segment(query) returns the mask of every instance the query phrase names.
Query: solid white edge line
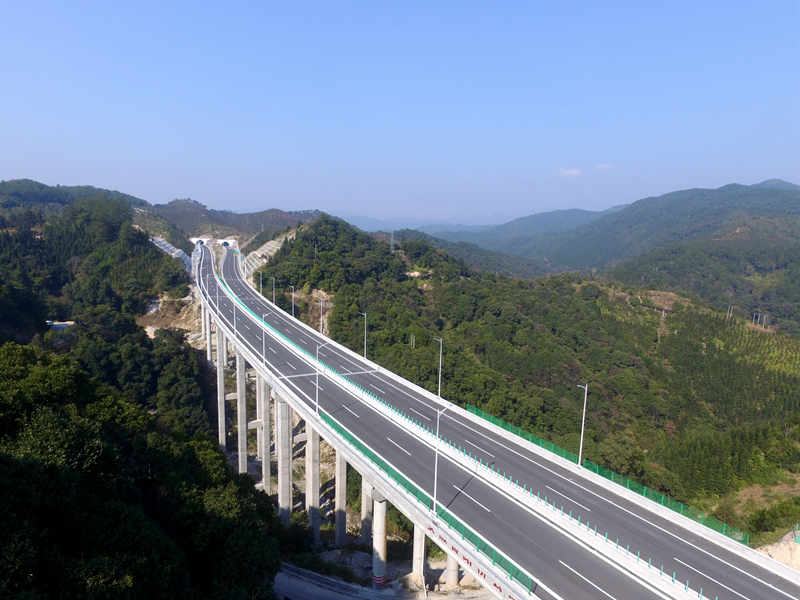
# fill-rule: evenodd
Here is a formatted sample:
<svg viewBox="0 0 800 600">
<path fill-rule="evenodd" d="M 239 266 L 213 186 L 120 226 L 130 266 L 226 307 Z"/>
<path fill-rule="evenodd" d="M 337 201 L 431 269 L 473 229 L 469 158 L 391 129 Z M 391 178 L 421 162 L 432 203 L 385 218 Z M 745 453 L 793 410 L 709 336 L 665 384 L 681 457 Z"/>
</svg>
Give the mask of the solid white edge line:
<svg viewBox="0 0 800 600">
<path fill-rule="evenodd" d="M 737 595 L 746 600 L 751 600 L 748 597 L 725 585 L 711 577 L 688 564 L 682 561 L 676 557 L 673 557 L 675 561 L 694 571 L 710 580 L 731 592 Z"/>
<path fill-rule="evenodd" d="M 386 439 L 411 457 L 411 453 L 409 452 L 399 444 L 390 438 L 387 437 Z"/>
<path fill-rule="evenodd" d="M 588 511 L 591 512 L 591 509 L 588 508 L 577 502 L 568 496 L 557 490 L 549 486 L 544 486 L 548 489 L 549 489 L 555 493 L 562 496 L 568 500 Z"/>
</svg>

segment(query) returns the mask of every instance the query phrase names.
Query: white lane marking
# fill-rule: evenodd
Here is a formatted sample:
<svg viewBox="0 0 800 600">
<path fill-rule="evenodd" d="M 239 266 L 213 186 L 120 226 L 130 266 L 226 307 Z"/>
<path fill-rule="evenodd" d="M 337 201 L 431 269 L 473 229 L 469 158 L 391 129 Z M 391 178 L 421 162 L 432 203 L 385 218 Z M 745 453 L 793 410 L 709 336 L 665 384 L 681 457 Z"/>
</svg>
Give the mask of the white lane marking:
<svg viewBox="0 0 800 600">
<path fill-rule="evenodd" d="M 272 352 L 277 354 L 277 353 L 272 347 L 268 347 L 271 352 L 272 350 Z"/>
<path fill-rule="evenodd" d="M 591 512 L 591 509 L 579 503 L 573 499 L 559 491 L 549 486 L 544 486 L 548 489 L 562 496 L 573 503 L 590 512 Z"/>
<path fill-rule="evenodd" d="M 695 549 L 737 571 L 793 600 L 800 600 L 793 596 L 778 589 L 748 572 L 726 561 L 712 553 L 690 542 L 669 530 L 656 524 L 645 517 L 611 501 L 600 494 L 574 481 L 520 452 L 500 443 L 486 434 L 469 426 L 465 422 L 459 421 L 452 415 L 446 413 L 445 417 L 455 421 L 457 425 L 464 427 L 474 432 L 495 444 L 517 455 L 527 461 L 549 472 L 563 480 L 570 483 L 601 500 L 621 510 L 659 530 L 690 547 Z M 382 381 L 427 407 L 434 408 L 418 397 L 395 385 L 378 375 Z M 302 331 L 297 325 L 292 322 L 287 315 L 285 319 L 290 327 Z M 353 364 L 357 364 L 347 356 L 336 354 L 342 359 Z M 300 394 L 311 400 L 309 396 L 298 389 Z M 223 281 L 228 281 L 222 273 Z"/>
<path fill-rule="evenodd" d="M 369 383 L 370 386 L 374 388 L 379 392 L 383 394 L 386 394 L 386 392 L 382 390 L 373 384 Z"/>
<path fill-rule="evenodd" d="M 463 488 L 459 488 L 458 486 L 454 485 L 453 486 L 454 488 L 459 491 L 460 494 L 462 494 L 474 502 L 479 506 L 491 514 L 491 510 L 476 500 L 464 491 L 463 492 Z"/>
<path fill-rule="evenodd" d="M 729 591 L 747 600 L 751 600 L 745 596 L 733 589 L 725 585 L 702 572 L 686 563 L 680 560 L 676 557 L 673 557 L 675 561 L 696 572 L 710 580 L 716 583 Z"/>
<path fill-rule="evenodd" d="M 287 363 L 289 362 L 285 363 L 290 367 L 294 369 L 294 370 L 298 370 L 297 369 L 292 363 Z"/>
<path fill-rule="evenodd" d="M 601 588 L 596 584 L 571 567 L 559 559 L 559 563 L 563 565 L 575 574 L 595 588 L 609 598 L 613 600 L 617 600 L 616 598 Z"/>
<path fill-rule="evenodd" d="M 342 405 L 343 408 L 348 411 L 355 416 L 360 419 L 360 416 L 348 407 L 346 405 Z"/>
<path fill-rule="evenodd" d="M 250 330 L 249 326 L 245 323 L 245 327 L 249 330 Z"/>
<path fill-rule="evenodd" d="M 465 440 L 465 443 L 467 443 L 484 452 L 490 456 L 496 459 L 495 455 L 482 448 L 476 444 L 468 440 Z"/>
<path fill-rule="evenodd" d="M 319 355 L 323 357 L 327 357 L 326 356 L 324 353 L 320 352 L 319 351 Z"/>
<path fill-rule="evenodd" d="M 411 453 L 409 452 L 399 444 L 395 442 L 391 439 L 387 437 L 386 439 L 397 447 L 404 452 L 410 456 L 411 456 Z"/>
<path fill-rule="evenodd" d="M 418 411 L 410 407 L 409 406 L 409 410 L 414 412 L 421 416 L 427 420 L 431 420 L 429 417 Z"/>
<path fill-rule="evenodd" d="M 298 338 L 298 340 L 302 343 L 307 345 L 307 342 L 301 338 Z"/>
</svg>

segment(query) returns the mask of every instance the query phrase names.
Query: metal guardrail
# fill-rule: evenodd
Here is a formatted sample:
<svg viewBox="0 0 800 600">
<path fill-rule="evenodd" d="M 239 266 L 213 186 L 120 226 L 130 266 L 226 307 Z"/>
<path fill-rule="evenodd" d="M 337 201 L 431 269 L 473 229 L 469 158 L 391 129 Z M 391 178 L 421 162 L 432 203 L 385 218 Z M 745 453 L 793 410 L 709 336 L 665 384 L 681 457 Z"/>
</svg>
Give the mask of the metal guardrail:
<svg viewBox="0 0 800 600">
<path fill-rule="evenodd" d="M 645 486 L 615 473 L 584 458 L 583 467 L 618 485 L 635 492 L 648 499 L 672 510 L 677 513 L 744 545 L 749 545 L 749 534 L 668 497 Z M 518 427 L 514 426 L 471 405 L 466 405 L 466 410 L 486 420 L 571 462 L 577 464 L 579 456 L 542 439 Z"/>
</svg>

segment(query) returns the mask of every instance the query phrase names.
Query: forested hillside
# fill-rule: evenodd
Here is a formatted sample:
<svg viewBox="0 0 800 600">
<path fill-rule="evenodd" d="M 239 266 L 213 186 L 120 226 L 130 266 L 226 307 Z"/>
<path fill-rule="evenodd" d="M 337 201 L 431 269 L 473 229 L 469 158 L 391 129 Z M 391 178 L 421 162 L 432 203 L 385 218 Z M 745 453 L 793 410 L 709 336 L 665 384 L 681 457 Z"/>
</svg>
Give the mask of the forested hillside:
<svg viewBox="0 0 800 600">
<path fill-rule="evenodd" d="M 543 262 L 525 258 L 519 256 L 488 250 L 474 243 L 468 242 L 451 242 L 414 230 L 405 229 L 393 232 L 398 241 L 404 239 L 416 239 L 425 241 L 436 247 L 444 250 L 451 256 L 462 260 L 467 264 L 478 269 L 493 272 L 511 277 L 534 278 L 547 274 L 549 270 Z M 388 235 L 379 233 L 372 235 L 378 239 L 389 240 Z"/>
<path fill-rule="evenodd" d="M 488 249 L 496 250 L 507 247 L 513 240 L 546 234 L 553 234 L 574 229 L 579 226 L 587 224 L 605 215 L 623 209 L 626 205 L 619 205 L 603 211 L 591 211 L 580 209 L 565 209 L 538 213 L 517 219 L 476 232 L 470 231 L 440 231 L 435 233 L 436 237 L 452 242 L 471 242 Z M 513 254 L 522 254 L 517 251 Z"/>
<path fill-rule="evenodd" d="M 701 239 L 711 239 L 738 227 L 742 221 L 754 217 L 772 216 L 778 219 L 787 219 L 796 224 L 800 215 L 800 190 L 758 185 L 748 186 L 733 184 L 712 190 L 700 189 L 686 190 L 640 200 L 619 211 L 604 216 L 586 225 L 552 236 L 529 236 L 517 238 L 491 248 L 532 258 L 545 258 L 555 270 L 599 268 L 670 245 Z"/>
<path fill-rule="evenodd" d="M 617 286 L 570 274 L 532 280 L 516 280 L 475 270 L 422 240 L 405 240 L 393 255 L 387 244 L 360 233 L 339 220 L 322 217 L 285 245 L 264 271 L 278 279 L 278 290 L 291 284 L 310 293 L 316 288 L 334 294 L 334 306 L 328 320 L 330 336 L 359 351 L 364 333 L 357 313 L 368 313 L 368 355 L 376 361 L 434 392 L 437 380 L 438 336 L 444 339 L 443 395 L 458 404 L 470 403 L 572 451 L 578 451 L 582 399 L 576 384 L 589 383 L 586 454 L 587 458 L 680 500 L 685 500 L 755 534 L 786 525 L 764 517 L 768 504 L 737 505 L 737 491 L 752 485 L 774 485 L 791 480 L 800 468 L 800 373 L 796 366 L 800 348 L 797 338 L 752 329 L 743 321 L 673 295 Z M 315 312 L 303 306 L 305 319 L 316 319 Z M 667 315 L 646 305 L 673 309 Z"/>
<path fill-rule="evenodd" d="M 232 235 L 241 236 L 243 245 L 247 239 L 264 231 L 273 231 L 311 221 L 318 215 L 315 211 L 301 211 L 289 213 L 276 209 L 272 209 L 251 213 L 238 214 L 233 212 L 210 209 L 194 200 L 175 200 L 165 205 L 155 205 L 152 209 L 153 213 L 164 218 L 181 230 L 190 235 L 208 234 L 221 237 Z"/>
<path fill-rule="evenodd" d="M 0 234 L 0 315 L 3 338 L 34 342 L 24 346 L 10 341 L 0 347 L 0 596 L 27 598 L 269 598 L 272 578 L 280 567 L 281 555 L 311 549 L 307 528 L 283 528 L 268 497 L 254 489 L 252 478 L 234 475 L 212 433 L 205 407 L 204 380 L 211 378 L 181 331 L 162 328 L 152 340 L 134 321 L 151 297 L 167 292 L 180 298 L 187 293 L 188 278 L 180 262 L 156 250 L 144 233 L 134 228 L 128 202 L 100 197 L 75 200 L 48 223 L 37 222 L 37 212 L 13 213 L 9 227 Z M 46 330 L 45 318 L 71 318 L 76 324 L 61 332 Z"/>
</svg>

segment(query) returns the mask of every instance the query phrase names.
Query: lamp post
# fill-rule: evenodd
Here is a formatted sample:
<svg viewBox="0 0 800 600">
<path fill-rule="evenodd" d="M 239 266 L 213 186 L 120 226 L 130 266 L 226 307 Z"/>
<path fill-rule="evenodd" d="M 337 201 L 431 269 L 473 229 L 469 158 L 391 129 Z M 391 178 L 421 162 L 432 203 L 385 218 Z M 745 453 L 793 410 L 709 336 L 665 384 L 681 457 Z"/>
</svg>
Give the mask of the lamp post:
<svg viewBox="0 0 800 600">
<path fill-rule="evenodd" d="M 435 338 L 433 339 L 440 342 L 439 368 L 438 387 L 438 395 L 441 399 L 441 386 L 442 364 L 442 356 L 443 342 L 442 338 Z"/>
<path fill-rule="evenodd" d="M 295 294 L 295 287 L 291 285 L 289 287 L 293 288 L 292 289 L 292 317 L 294 317 Z"/>
<path fill-rule="evenodd" d="M 364 317 L 365 321 L 364 322 L 364 349 L 363 353 L 365 360 L 367 357 L 367 314 L 364 312 L 359 312 L 358 314 Z"/>
<path fill-rule="evenodd" d="M 439 428 L 440 416 L 452 405 L 448 404 L 443 410 L 437 412 L 436 433 L 435 460 L 434 490 L 433 497 L 433 504 L 434 518 L 437 514 L 437 498 L 438 476 L 438 467 L 439 445 Z"/>
<path fill-rule="evenodd" d="M 332 342 L 327 342 L 322 344 L 317 344 L 316 357 L 316 396 L 315 401 L 316 409 L 316 413 L 319 414 L 319 375 L 320 371 L 319 358 L 319 352 L 321 348 L 327 345 Z"/>
<path fill-rule="evenodd" d="M 585 392 L 584 398 L 583 411 L 582 423 L 580 443 L 578 461 L 578 466 L 582 468 L 582 453 L 584 437 L 585 427 L 585 420 L 587 404 L 588 394 L 588 384 L 584 385 L 577 384 L 577 387 L 583 388 Z"/>
<path fill-rule="evenodd" d="M 272 279 L 273 285 L 273 304 L 275 304 L 275 277 L 269 277 Z"/>
</svg>

